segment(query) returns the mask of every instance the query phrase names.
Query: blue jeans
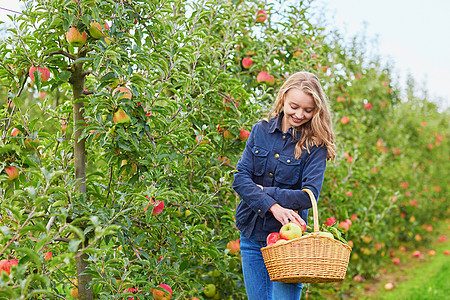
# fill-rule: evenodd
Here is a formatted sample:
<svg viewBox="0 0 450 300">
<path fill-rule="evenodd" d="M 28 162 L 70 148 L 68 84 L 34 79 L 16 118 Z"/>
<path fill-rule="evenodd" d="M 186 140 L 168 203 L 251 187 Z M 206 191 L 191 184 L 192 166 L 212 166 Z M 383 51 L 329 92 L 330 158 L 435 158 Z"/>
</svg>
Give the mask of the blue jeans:
<svg viewBox="0 0 450 300">
<path fill-rule="evenodd" d="M 289 283 L 273 282 L 271 281 L 262 256 L 261 248 L 266 246 L 266 242 L 260 242 L 247 238 L 241 234 L 240 249 L 241 253 L 242 265 L 245 286 L 247 294 L 249 300 L 299 300 L 301 296 L 302 284 L 300 283 Z"/>
</svg>

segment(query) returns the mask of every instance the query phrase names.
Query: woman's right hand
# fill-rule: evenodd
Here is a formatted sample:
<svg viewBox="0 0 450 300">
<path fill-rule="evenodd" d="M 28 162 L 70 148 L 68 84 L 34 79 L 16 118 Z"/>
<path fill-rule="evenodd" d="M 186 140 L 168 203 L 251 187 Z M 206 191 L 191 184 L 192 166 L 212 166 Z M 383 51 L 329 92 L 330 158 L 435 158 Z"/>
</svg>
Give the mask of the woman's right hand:
<svg viewBox="0 0 450 300">
<path fill-rule="evenodd" d="M 298 222 L 302 221 L 301 217 L 293 210 L 285 208 L 276 203 L 276 204 L 272 205 L 269 210 L 279 222 L 283 225 L 287 224 L 291 221 L 297 220 Z"/>
</svg>

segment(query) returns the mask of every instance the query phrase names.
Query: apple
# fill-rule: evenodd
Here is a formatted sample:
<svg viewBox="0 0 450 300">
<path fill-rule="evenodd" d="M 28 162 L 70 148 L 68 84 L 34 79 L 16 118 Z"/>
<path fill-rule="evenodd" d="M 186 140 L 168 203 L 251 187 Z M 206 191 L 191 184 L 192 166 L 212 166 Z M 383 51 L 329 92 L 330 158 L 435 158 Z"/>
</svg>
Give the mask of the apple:
<svg viewBox="0 0 450 300">
<path fill-rule="evenodd" d="M 353 277 L 353 281 L 357 282 L 361 282 L 363 281 L 363 277 L 360 275 L 358 274 Z"/>
<path fill-rule="evenodd" d="M 352 214 L 350 218 L 352 221 L 356 221 L 358 217 L 357 216 L 356 214 Z"/>
<path fill-rule="evenodd" d="M 386 290 L 393 290 L 394 289 L 394 285 L 391 283 L 386 283 L 384 287 Z"/>
<path fill-rule="evenodd" d="M 278 240 L 275 244 L 276 245 L 280 245 L 288 243 L 288 240 L 282 239 Z"/>
<path fill-rule="evenodd" d="M 18 265 L 18 261 L 15 259 L 10 260 L 4 259 L 0 261 L 0 274 L 3 271 L 5 271 L 9 276 L 11 272 L 11 267 L 14 265 Z"/>
<path fill-rule="evenodd" d="M 301 221 L 299 221 L 296 219 L 295 219 L 292 221 L 297 224 L 301 227 L 303 234 L 306 231 L 307 227 L 307 226 L 306 222 L 302 219 L 300 217 Z"/>
<path fill-rule="evenodd" d="M 392 260 L 392 264 L 393 263 L 398 265 L 400 263 L 400 259 L 398 258 L 393 258 Z"/>
<path fill-rule="evenodd" d="M 131 100 L 132 98 L 132 94 L 130 90 L 128 88 L 124 87 L 118 87 L 113 90 L 113 96 L 117 93 L 119 93 L 120 94 L 119 99 L 127 99 Z"/>
<path fill-rule="evenodd" d="M 417 242 L 420 242 L 422 239 L 422 237 L 418 234 L 416 234 L 414 238 Z"/>
<path fill-rule="evenodd" d="M 76 299 L 78 298 L 78 288 L 74 287 L 70 289 L 70 293 L 73 298 Z"/>
<path fill-rule="evenodd" d="M 413 256 L 417 258 L 419 258 L 421 254 L 421 252 L 417 250 L 413 252 Z"/>
<path fill-rule="evenodd" d="M 212 298 L 216 293 L 216 286 L 213 284 L 211 283 L 207 285 L 206 286 L 203 291 L 205 295 L 206 296 Z"/>
<path fill-rule="evenodd" d="M 301 237 L 303 233 L 302 229 L 298 224 L 291 222 L 289 222 L 281 227 L 280 232 L 280 236 L 282 239 L 291 240 L 295 238 Z"/>
<path fill-rule="evenodd" d="M 242 59 L 242 65 L 245 69 L 249 69 L 250 67 L 253 63 L 253 61 L 251 57 L 246 57 Z"/>
<path fill-rule="evenodd" d="M 267 13 L 263 10 L 259 10 L 256 15 L 256 17 L 255 22 L 258 23 L 264 23 L 267 18 Z"/>
<path fill-rule="evenodd" d="M 227 249 L 231 250 L 228 252 L 231 254 L 235 254 L 240 251 L 240 239 L 239 239 L 235 241 L 232 241 L 234 240 L 228 242 L 227 245 Z"/>
<path fill-rule="evenodd" d="M 372 105 L 369 101 L 369 103 L 367 103 L 364 105 L 364 109 L 367 110 L 371 110 L 372 109 Z"/>
<path fill-rule="evenodd" d="M 125 112 L 122 108 L 119 108 L 113 115 L 113 119 L 114 123 L 119 124 L 121 124 L 130 123 L 131 119 L 130 118 Z"/>
<path fill-rule="evenodd" d="M 268 84 L 269 85 L 273 85 L 275 81 L 274 77 L 273 75 L 269 75 L 268 73 L 264 71 L 260 71 L 257 76 L 257 82 L 260 83 L 264 83 L 264 82 Z"/>
<path fill-rule="evenodd" d="M 155 198 L 153 197 L 150 199 L 147 195 L 147 199 L 149 199 L 150 200 L 148 206 L 144 208 L 144 212 L 146 212 L 148 207 L 153 206 L 152 215 L 155 216 L 161 214 L 164 208 L 164 201 L 161 201 L 155 202 Z"/>
<path fill-rule="evenodd" d="M 90 26 L 89 31 L 90 35 L 95 39 L 99 39 L 104 36 L 104 34 L 101 26 L 99 22 L 93 21 L 95 22 L 90 22 Z"/>
<path fill-rule="evenodd" d="M 269 234 L 266 239 L 267 246 L 273 245 L 278 241 L 281 239 L 280 233 L 278 232 L 273 232 Z"/>
<path fill-rule="evenodd" d="M 172 297 L 172 289 L 169 285 L 165 284 L 161 284 L 156 287 L 158 287 L 164 290 L 156 289 L 151 289 L 152 294 L 155 300 L 170 300 Z"/>
<path fill-rule="evenodd" d="M 435 256 L 436 254 L 435 250 L 430 250 L 426 253 L 430 256 Z"/>
<path fill-rule="evenodd" d="M 49 261 L 50 260 L 52 256 L 52 252 L 50 251 L 45 253 L 44 254 L 44 259 L 45 261 Z"/>
<path fill-rule="evenodd" d="M 351 120 L 346 116 L 345 115 L 342 119 L 341 117 L 341 123 L 345 125 L 346 124 Z"/>
<path fill-rule="evenodd" d="M 46 82 L 50 77 L 50 72 L 48 68 L 44 67 L 39 67 L 31 66 L 29 70 L 29 75 L 30 77 L 33 82 L 35 81 L 34 72 L 37 71 L 40 73 L 41 82 Z"/>
<path fill-rule="evenodd" d="M 446 255 L 450 255 L 450 251 L 448 250 L 444 250 L 443 254 Z"/>
<path fill-rule="evenodd" d="M 197 144 L 208 144 L 208 139 L 207 137 L 200 134 L 198 136 L 197 134 L 195 141 L 196 139 Z"/>
<path fill-rule="evenodd" d="M 19 171 L 15 166 L 11 166 L 4 169 L 5 171 L 8 175 L 8 181 L 11 181 L 19 177 Z"/>
<path fill-rule="evenodd" d="M 319 236 L 327 237 L 333 239 L 334 239 L 334 237 L 332 233 L 328 232 L 319 232 L 318 235 Z"/>
<path fill-rule="evenodd" d="M 233 137 L 230 131 L 226 130 L 223 132 L 223 134 L 224 138 L 228 139 L 232 139 Z"/>
<path fill-rule="evenodd" d="M 73 27 L 71 27 L 67 33 L 66 36 L 66 38 L 69 44 L 74 47 L 81 47 L 85 44 L 87 39 L 87 35 L 86 32 L 80 33 L 77 28 Z"/>
<path fill-rule="evenodd" d="M 17 136 L 18 135 L 22 133 L 19 129 L 15 127 L 15 128 L 12 129 L 11 133 L 11 137 Z"/>
<path fill-rule="evenodd" d="M 250 134 L 251 133 L 247 130 L 241 129 L 238 137 L 243 141 L 246 141 L 248 138 Z"/>
<path fill-rule="evenodd" d="M 328 226 L 331 226 L 336 223 L 336 218 L 332 217 L 328 218 L 327 218 L 326 222 L 324 224 Z"/>
<path fill-rule="evenodd" d="M 342 223 L 341 221 L 337 227 L 338 228 L 346 232 L 347 231 L 348 231 L 350 227 L 350 223 L 346 222 L 347 221 L 342 221 Z"/>
<path fill-rule="evenodd" d="M 225 164 L 230 164 L 230 161 L 228 157 L 217 157 L 219 158 L 217 159 Z"/>
<path fill-rule="evenodd" d="M 444 235 L 443 235 L 439 237 L 439 241 L 441 242 L 445 242 L 447 239 L 448 238 Z"/>
</svg>

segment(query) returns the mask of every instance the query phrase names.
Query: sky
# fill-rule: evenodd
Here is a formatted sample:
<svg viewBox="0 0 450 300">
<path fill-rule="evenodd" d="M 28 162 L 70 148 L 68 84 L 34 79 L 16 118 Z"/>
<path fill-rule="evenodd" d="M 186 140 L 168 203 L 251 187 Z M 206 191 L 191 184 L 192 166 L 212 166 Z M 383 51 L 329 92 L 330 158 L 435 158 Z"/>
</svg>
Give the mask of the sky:
<svg viewBox="0 0 450 300">
<path fill-rule="evenodd" d="M 356 34 L 365 32 L 368 40 L 376 38 L 378 50 L 371 51 L 381 56 L 382 61 L 388 62 L 392 65 L 399 88 L 404 89 L 407 75 L 411 74 L 415 80 L 418 88 L 427 90 L 427 99 L 436 103 L 442 109 L 450 108 L 450 19 L 447 15 L 450 11 L 450 0 L 379 0 L 375 1 L 349 0 L 314 0 L 313 5 L 319 11 L 324 13 L 324 17 L 331 26 L 338 29 L 347 40 Z M 0 7 L 16 11 L 20 11 L 19 0 L 0 0 Z M 11 12 L 0 9 L 0 21 L 7 21 L 6 14 Z"/>
<path fill-rule="evenodd" d="M 381 57 L 382 61 L 391 62 L 400 87 L 404 89 L 408 73 L 412 75 L 419 89 L 424 87 L 428 93 L 427 99 L 439 105 L 441 109 L 450 108 L 450 21 L 448 15 L 450 11 L 450 0 L 382 0 L 372 1 L 350 0 L 316 0 L 314 6 L 324 9 L 326 19 L 349 39 L 354 35 L 365 31 L 368 38 L 377 38 L 377 52 Z"/>
</svg>

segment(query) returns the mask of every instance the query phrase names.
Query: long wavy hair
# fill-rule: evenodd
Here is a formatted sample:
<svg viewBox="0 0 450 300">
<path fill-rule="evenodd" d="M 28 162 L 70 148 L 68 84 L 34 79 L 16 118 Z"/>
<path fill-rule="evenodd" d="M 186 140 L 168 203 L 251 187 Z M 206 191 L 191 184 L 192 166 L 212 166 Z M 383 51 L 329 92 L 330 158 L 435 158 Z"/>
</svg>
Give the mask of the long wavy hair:
<svg viewBox="0 0 450 300">
<path fill-rule="evenodd" d="M 331 115 L 327 98 L 318 79 L 314 74 L 307 72 L 298 72 L 289 76 L 278 92 L 276 100 L 267 118 L 268 120 L 279 115 L 283 108 L 286 94 L 290 89 L 298 89 L 311 96 L 314 100 L 315 105 L 313 117 L 306 123 L 294 129 L 294 139 L 300 137 L 295 148 L 295 158 L 297 159 L 301 157 L 302 150 L 306 149 L 309 154 L 309 147 L 314 146 L 326 146 L 327 150 L 327 160 L 334 160 L 336 155 L 335 135 L 332 126 Z"/>
</svg>

